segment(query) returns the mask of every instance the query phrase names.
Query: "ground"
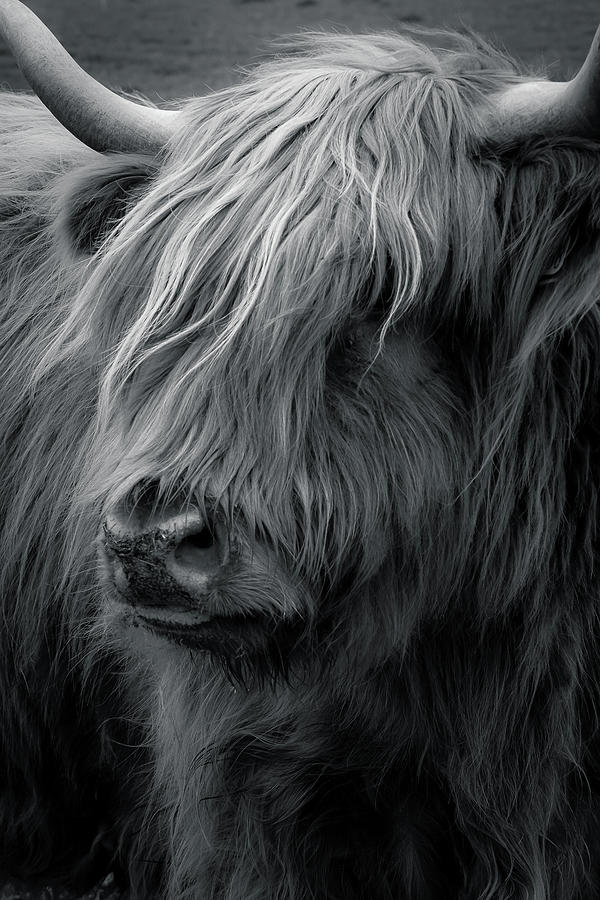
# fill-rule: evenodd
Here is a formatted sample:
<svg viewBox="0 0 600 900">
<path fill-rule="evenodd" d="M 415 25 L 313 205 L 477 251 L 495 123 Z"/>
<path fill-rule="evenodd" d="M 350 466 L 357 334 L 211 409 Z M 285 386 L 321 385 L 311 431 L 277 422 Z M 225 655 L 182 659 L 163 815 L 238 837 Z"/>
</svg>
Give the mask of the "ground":
<svg viewBox="0 0 600 900">
<path fill-rule="evenodd" d="M 27 885 L 20 881 L 12 880 L 0 888 L 0 900 L 121 900 L 122 896 L 115 888 L 113 878 L 110 874 L 93 890 L 82 895 L 76 895 L 64 889 L 48 886 L 35 886 Z"/>
<path fill-rule="evenodd" d="M 29 0 L 30 7 L 40 15 L 73 53 L 81 65 L 110 86 L 142 91 L 155 99 L 187 96 L 222 86 L 235 78 L 235 67 L 250 65 L 276 35 L 307 29 L 330 27 L 355 30 L 395 29 L 405 24 L 474 29 L 494 40 L 536 67 L 549 65 L 554 76 L 568 75 L 582 62 L 600 17 L 595 0 L 570 0 L 569 4 L 556 0 L 464 0 L 86 0 Z M 25 86 L 7 52 L 0 47 L 0 85 L 21 88 Z"/>
</svg>

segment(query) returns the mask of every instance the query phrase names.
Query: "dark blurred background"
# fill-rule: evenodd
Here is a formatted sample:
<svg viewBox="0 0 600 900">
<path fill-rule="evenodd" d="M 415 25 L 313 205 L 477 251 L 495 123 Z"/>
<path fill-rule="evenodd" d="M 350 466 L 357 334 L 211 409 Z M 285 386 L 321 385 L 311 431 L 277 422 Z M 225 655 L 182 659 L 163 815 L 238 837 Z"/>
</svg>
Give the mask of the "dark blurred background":
<svg viewBox="0 0 600 900">
<path fill-rule="evenodd" d="M 408 24 L 476 30 L 538 70 L 546 68 L 554 78 L 569 76 L 582 62 L 600 18 L 600 4 L 587 0 L 442 0 L 82 0 L 29 0 L 28 4 L 48 24 L 84 68 L 111 87 L 140 91 L 154 99 L 182 97 L 205 92 L 232 82 L 236 77 L 236 67 L 245 66 L 258 58 L 273 37 L 301 29 L 331 27 L 354 30 L 396 29 Z M 25 85 L 6 50 L 0 46 L 0 87 L 22 89 Z"/>
</svg>

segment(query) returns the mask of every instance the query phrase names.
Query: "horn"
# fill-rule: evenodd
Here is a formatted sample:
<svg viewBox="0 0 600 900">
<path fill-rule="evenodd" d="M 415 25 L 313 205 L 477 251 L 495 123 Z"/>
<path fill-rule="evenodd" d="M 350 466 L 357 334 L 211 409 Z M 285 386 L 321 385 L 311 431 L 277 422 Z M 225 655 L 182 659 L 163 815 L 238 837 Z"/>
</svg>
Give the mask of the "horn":
<svg viewBox="0 0 600 900">
<path fill-rule="evenodd" d="M 116 151 L 156 153 L 163 147 L 176 128 L 179 114 L 175 111 L 149 108 L 122 97 L 106 88 L 81 69 L 59 42 L 34 13 L 18 0 L 0 0 L 0 33 L 14 56 L 26 80 L 44 104 L 69 132 L 91 148 L 101 152 Z"/>
<path fill-rule="evenodd" d="M 565 82 L 533 81 L 512 86 L 491 100 L 491 107 L 484 117 L 484 132 L 486 140 L 495 143 L 512 143 L 532 135 L 568 135 L 576 137 L 600 138 L 600 26 L 595 35 L 583 66 L 572 80 Z"/>
</svg>

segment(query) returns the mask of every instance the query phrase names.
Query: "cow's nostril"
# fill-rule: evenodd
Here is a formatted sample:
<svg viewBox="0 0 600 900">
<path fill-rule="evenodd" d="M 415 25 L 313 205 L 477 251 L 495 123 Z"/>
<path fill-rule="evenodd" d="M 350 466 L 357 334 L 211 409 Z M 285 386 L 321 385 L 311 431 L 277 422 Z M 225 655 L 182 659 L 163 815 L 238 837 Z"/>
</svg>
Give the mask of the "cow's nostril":
<svg viewBox="0 0 600 900">
<path fill-rule="evenodd" d="M 185 549 L 189 544 L 189 547 L 199 550 L 206 550 L 214 547 L 215 541 L 215 537 L 213 533 L 209 528 L 205 527 L 200 531 L 186 537 L 180 544 L 180 549 Z"/>
<path fill-rule="evenodd" d="M 178 544 L 173 552 L 173 563 L 170 567 L 206 570 L 207 567 L 212 568 L 219 565 L 221 554 L 215 535 L 209 528 L 205 527 L 199 531 L 185 536 Z"/>
<path fill-rule="evenodd" d="M 200 599 L 206 593 L 212 580 L 219 570 L 223 563 L 226 549 L 226 542 L 219 538 L 216 531 L 204 526 L 195 531 L 191 531 L 182 535 L 174 548 L 165 556 L 164 565 L 171 577 L 187 594 L 196 599 Z"/>
</svg>

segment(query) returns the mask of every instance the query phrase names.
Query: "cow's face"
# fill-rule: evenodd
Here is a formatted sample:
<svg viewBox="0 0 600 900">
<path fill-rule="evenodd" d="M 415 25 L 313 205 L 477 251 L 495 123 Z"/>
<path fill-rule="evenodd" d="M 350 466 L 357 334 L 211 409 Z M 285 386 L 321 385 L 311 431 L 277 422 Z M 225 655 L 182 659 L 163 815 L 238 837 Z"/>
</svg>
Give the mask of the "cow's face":
<svg viewBox="0 0 600 900">
<path fill-rule="evenodd" d="M 189 105 L 187 125 L 161 158 L 117 156 L 90 162 L 67 190 L 56 229 L 71 252 L 93 254 L 84 264 L 84 284 L 64 331 L 99 373 L 100 391 L 81 484 L 98 511 L 98 549 L 106 620 L 151 656 L 155 647 L 216 650 L 232 660 L 255 653 L 279 662 L 300 644 L 372 659 L 402 645 L 421 612 L 415 597 L 445 597 L 467 547 L 440 546 L 439 535 L 452 529 L 456 498 L 469 476 L 468 389 L 472 379 L 456 312 L 459 294 L 470 291 L 486 298 L 498 223 L 489 214 L 498 171 L 472 158 L 463 139 L 455 141 L 457 96 L 421 98 L 412 81 L 365 71 L 364 98 L 352 86 L 326 77 L 316 104 L 310 73 L 292 71 L 274 92 L 271 73 L 256 95 L 244 87 Z M 401 104 L 407 118 L 402 130 L 385 131 Z M 290 113 L 305 97 L 308 106 L 303 116 Z"/>
<path fill-rule="evenodd" d="M 250 488 L 239 485 L 233 507 L 215 485 L 220 473 L 218 462 L 191 494 L 161 495 L 159 477 L 135 484 L 118 502 L 106 508 L 98 542 L 107 618 L 145 653 L 152 654 L 162 645 L 212 651 L 235 662 L 258 658 L 273 668 L 287 668 L 289 655 L 305 642 L 328 644 L 334 632 L 343 644 L 342 618 L 354 640 L 359 628 L 352 620 L 368 622 L 363 649 L 373 658 L 372 644 L 398 646 L 411 614 L 410 597 L 419 568 L 412 557 L 430 553 L 432 570 L 440 561 L 431 531 L 423 528 L 423 521 L 439 521 L 440 510 L 450 507 L 460 458 L 466 456 L 464 396 L 448 350 L 411 324 L 388 333 L 380 346 L 380 321 L 368 320 L 346 323 L 323 350 L 323 371 L 304 372 L 303 383 L 310 392 L 310 414 L 295 434 L 299 446 L 286 457 L 254 460 Z M 277 364 L 282 380 L 291 364 L 282 352 Z M 199 448 L 206 443 L 200 415 L 196 438 Z M 244 454 L 244 432 L 234 435 L 240 453 Z M 264 429 L 277 429 L 277 409 Z M 278 497 L 273 497 L 271 479 L 277 482 Z M 264 502 L 256 502 L 256 492 L 262 489 Z"/>
</svg>

